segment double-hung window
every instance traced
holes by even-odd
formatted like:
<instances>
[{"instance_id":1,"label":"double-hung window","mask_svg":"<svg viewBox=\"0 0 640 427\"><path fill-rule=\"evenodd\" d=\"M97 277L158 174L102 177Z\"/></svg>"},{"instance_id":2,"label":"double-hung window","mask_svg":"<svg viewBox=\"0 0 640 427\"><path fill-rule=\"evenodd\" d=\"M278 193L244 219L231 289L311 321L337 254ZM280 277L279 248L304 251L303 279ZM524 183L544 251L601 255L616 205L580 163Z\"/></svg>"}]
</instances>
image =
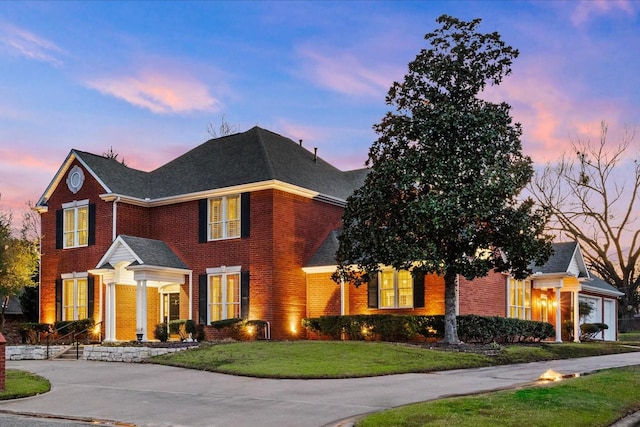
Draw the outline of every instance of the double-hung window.
<instances>
[{"instance_id":1,"label":"double-hung window","mask_svg":"<svg viewBox=\"0 0 640 427\"><path fill-rule=\"evenodd\" d=\"M208 305L209 317L208 322L241 317L241 294L240 290L241 284L241 278L240 267L225 267L218 269L208 269Z\"/></svg>"},{"instance_id":2,"label":"double-hung window","mask_svg":"<svg viewBox=\"0 0 640 427\"><path fill-rule=\"evenodd\" d=\"M227 196L209 199L208 232L208 240L214 240L236 238L240 237L241 232L240 213L240 195Z\"/></svg>"},{"instance_id":3,"label":"double-hung window","mask_svg":"<svg viewBox=\"0 0 640 427\"><path fill-rule=\"evenodd\" d=\"M385 269L380 272L378 276L379 304L379 308L409 308L413 307L413 278L410 272L406 270L401 270Z\"/></svg>"},{"instance_id":4,"label":"double-hung window","mask_svg":"<svg viewBox=\"0 0 640 427\"><path fill-rule=\"evenodd\" d=\"M516 280L511 277L508 281L509 287L509 304L508 311L509 317L527 320L531 320L531 289L532 289L530 280Z\"/></svg>"},{"instance_id":5,"label":"double-hung window","mask_svg":"<svg viewBox=\"0 0 640 427\"><path fill-rule=\"evenodd\" d=\"M76 320L88 318L88 278L84 276L71 275L73 277L68 277L69 275L63 275L62 286L62 320Z\"/></svg>"},{"instance_id":6,"label":"double-hung window","mask_svg":"<svg viewBox=\"0 0 640 427\"><path fill-rule=\"evenodd\" d=\"M68 248L79 247L88 245L89 227L89 210L88 201L75 203L70 207L66 207L63 211L63 247Z\"/></svg>"}]
</instances>

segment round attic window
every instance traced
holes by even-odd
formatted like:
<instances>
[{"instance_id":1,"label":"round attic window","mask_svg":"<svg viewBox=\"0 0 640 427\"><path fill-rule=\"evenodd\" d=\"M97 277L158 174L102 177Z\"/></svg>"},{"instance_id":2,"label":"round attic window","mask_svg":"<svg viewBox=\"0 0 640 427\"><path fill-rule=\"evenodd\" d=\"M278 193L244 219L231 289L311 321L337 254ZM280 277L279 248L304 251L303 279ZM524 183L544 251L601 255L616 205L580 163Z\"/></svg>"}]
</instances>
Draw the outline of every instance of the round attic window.
<instances>
[{"instance_id":1,"label":"round attic window","mask_svg":"<svg viewBox=\"0 0 640 427\"><path fill-rule=\"evenodd\" d=\"M78 192L82 186L85 178L84 174L82 170L79 166L75 165L69 173L66 181L69 189L74 194Z\"/></svg>"}]
</instances>

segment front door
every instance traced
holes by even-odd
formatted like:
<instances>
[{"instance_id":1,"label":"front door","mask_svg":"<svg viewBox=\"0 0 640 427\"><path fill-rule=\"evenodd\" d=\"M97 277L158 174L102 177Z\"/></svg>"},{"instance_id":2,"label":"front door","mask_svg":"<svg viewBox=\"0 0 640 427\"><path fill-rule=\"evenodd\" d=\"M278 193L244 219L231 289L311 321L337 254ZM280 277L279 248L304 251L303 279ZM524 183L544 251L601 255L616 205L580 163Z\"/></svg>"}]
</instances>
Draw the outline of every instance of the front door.
<instances>
[{"instance_id":1,"label":"front door","mask_svg":"<svg viewBox=\"0 0 640 427\"><path fill-rule=\"evenodd\" d=\"M163 296L163 322L169 324L170 321L174 320L178 320L180 317L180 312L179 293L164 293Z\"/></svg>"}]
</instances>

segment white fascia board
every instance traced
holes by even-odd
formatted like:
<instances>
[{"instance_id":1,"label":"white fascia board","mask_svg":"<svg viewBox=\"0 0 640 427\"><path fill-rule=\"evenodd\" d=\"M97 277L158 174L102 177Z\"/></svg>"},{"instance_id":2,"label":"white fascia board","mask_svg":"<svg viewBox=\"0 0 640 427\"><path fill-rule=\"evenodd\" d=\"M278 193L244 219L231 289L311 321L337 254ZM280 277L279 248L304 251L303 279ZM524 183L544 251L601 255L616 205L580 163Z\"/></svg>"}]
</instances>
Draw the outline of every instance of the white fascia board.
<instances>
[{"instance_id":1,"label":"white fascia board","mask_svg":"<svg viewBox=\"0 0 640 427\"><path fill-rule=\"evenodd\" d=\"M121 236L118 236L100 260L96 266L96 269L105 264L111 257L116 250L119 245L123 245L131 255L138 263L142 264L142 260L135 253L124 241Z\"/></svg>"},{"instance_id":2,"label":"white fascia board","mask_svg":"<svg viewBox=\"0 0 640 427\"><path fill-rule=\"evenodd\" d=\"M45 212L48 210L46 205L51 195L63 180L64 176L75 159L83 166L85 170L89 172L94 179L104 188L105 192L110 193L111 191L108 187L95 173L74 150L71 150L62 164L54 176L54 177L36 204L35 208L33 209L40 213Z\"/></svg>"},{"instance_id":3,"label":"white fascia board","mask_svg":"<svg viewBox=\"0 0 640 427\"><path fill-rule=\"evenodd\" d=\"M624 293L616 290L607 290L597 287L592 287L585 283L582 283L582 291L595 293L597 294L606 295L610 296L617 297L624 295Z\"/></svg>"},{"instance_id":4,"label":"white fascia board","mask_svg":"<svg viewBox=\"0 0 640 427\"><path fill-rule=\"evenodd\" d=\"M322 266L306 267L302 267L303 272L307 274L331 273L335 272L337 268L337 265L331 265L327 266Z\"/></svg>"},{"instance_id":5,"label":"white fascia board","mask_svg":"<svg viewBox=\"0 0 640 427\"><path fill-rule=\"evenodd\" d=\"M154 207L186 202L212 197L219 197L246 192L252 192L269 189L275 189L309 198L344 207L347 204L345 200L325 195L321 193L290 184L277 180L269 180L256 183L246 184L181 195L152 199L145 199L111 193L100 194L100 198L105 201L112 201L119 198L121 202L144 207Z\"/></svg>"}]
</instances>

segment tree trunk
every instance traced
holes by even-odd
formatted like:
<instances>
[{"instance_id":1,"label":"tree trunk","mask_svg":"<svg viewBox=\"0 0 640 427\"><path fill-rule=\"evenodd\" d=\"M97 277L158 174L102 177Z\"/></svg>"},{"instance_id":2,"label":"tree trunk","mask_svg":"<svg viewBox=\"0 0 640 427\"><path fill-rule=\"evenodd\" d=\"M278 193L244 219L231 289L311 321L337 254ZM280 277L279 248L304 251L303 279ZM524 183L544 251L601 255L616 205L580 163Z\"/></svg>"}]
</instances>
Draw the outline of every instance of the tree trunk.
<instances>
[{"instance_id":1,"label":"tree trunk","mask_svg":"<svg viewBox=\"0 0 640 427\"><path fill-rule=\"evenodd\" d=\"M0 315L0 331L4 332L5 324L5 312L9 302L10 296L8 295L4 297L4 300L2 304Z\"/></svg>"},{"instance_id":2,"label":"tree trunk","mask_svg":"<svg viewBox=\"0 0 640 427\"><path fill-rule=\"evenodd\" d=\"M444 277L445 281L445 334L443 343L448 344L459 344L460 342L457 331L456 314L457 296L456 292L457 284L457 275L454 271L447 270Z\"/></svg>"}]
</instances>

